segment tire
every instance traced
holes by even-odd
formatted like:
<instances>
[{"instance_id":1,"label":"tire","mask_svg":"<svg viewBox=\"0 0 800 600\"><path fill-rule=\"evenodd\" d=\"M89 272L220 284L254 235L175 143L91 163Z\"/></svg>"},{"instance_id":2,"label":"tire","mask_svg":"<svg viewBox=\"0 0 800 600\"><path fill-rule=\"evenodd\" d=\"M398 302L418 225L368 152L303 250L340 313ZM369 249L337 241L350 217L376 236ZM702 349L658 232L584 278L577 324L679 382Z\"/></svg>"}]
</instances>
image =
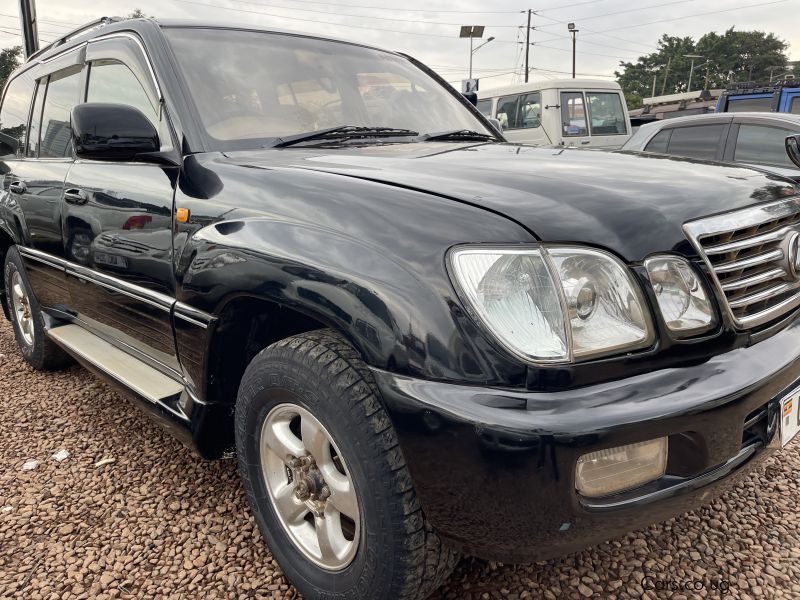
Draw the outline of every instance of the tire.
<instances>
[{"instance_id":1,"label":"tire","mask_svg":"<svg viewBox=\"0 0 800 600\"><path fill-rule=\"evenodd\" d=\"M44 319L41 309L33 293L18 251L13 245L6 253L4 265L4 277L5 291L16 341L23 358L36 370L56 370L71 363L69 356L50 339L46 335ZM25 315L20 317L20 311Z\"/></svg>"},{"instance_id":2,"label":"tire","mask_svg":"<svg viewBox=\"0 0 800 600\"><path fill-rule=\"evenodd\" d=\"M340 336L326 329L283 339L260 352L247 367L239 390L235 413L237 455L248 499L266 543L293 585L307 598L422 600L439 587L455 568L458 558L426 523L392 425L370 373L354 349ZM275 498L285 486L294 491L290 512L305 510L305 503L295 495L316 492L319 501L329 486L332 493L318 513L295 521L296 535L279 512ZM316 538L322 549L322 539L339 539L340 555L316 555L302 544ZM321 455L309 472L296 442L313 448L311 456ZM348 477L355 505L344 501L352 496L340 494ZM262 440L279 450L262 450ZM328 520L343 505L339 520ZM289 445L274 440L292 440L288 433L295 436ZM313 442L325 438L328 445ZM317 436L320 429L328 438ZM286 449L286 458L278 457Z\"/></svg>"}]
</instances>

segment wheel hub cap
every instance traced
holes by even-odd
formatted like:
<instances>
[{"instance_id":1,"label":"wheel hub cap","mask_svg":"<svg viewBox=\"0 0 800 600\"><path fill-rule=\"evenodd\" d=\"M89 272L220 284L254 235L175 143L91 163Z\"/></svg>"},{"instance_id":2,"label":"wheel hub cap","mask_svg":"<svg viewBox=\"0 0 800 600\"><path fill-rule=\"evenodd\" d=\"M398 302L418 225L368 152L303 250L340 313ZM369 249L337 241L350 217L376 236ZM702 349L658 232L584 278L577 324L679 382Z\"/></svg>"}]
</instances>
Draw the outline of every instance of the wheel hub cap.
<instances>
[{"instance_id":1,"label":"wheel hub cap","mask_svg":"<svg viewBox=\"0 0 800 600\"><path fill-rule=\"evenodd\" d=\"M29 297L23 283L19 272L14 271L11 281L11 298L12 310L20 332L24 341L28 346L32 346L34 341L34 326Z\"/></svg>"},{"instance_id":2,"label":"wheel hub cap","mask_svg":"<svg viewBox=\"0 0 800 600\"><path fill-rule=\"evenodd\" d=\"M262 426L260 442L261 467L268 494L280 522L298 549L313 562L327 570L341 570L352 562L359 542L361 515L354 485L344 461L327 429L307 410L295 404L286 403L277 406L270 411Z\"/></svg>"}]
</instances>

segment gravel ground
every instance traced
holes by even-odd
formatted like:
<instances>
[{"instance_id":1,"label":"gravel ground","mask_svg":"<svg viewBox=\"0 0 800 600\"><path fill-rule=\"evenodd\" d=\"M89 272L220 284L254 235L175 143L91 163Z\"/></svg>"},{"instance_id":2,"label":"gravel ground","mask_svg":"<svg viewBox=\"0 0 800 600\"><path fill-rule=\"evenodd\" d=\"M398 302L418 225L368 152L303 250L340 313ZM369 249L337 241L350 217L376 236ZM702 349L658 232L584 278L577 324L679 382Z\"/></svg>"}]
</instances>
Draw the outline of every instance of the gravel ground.
<instances>
[{"instance_id":1,"label":"gravel ground","mask_svg":"<svg viewBox=\"0 0 800 600\"><path fill-rule=\"evenodd\" d=\"M297 598L264 544L249 513L233 461L202 462L79 366L59 373L39 374L27 367L16 352L9 323L0 320L0 565L0 598L243 598ZM800 474L800 444L796 440L780 457L773 459L713 505L563 559L512 567L465 558L436 598L580 598L595 595L607 598L756 597L800 598L800 515L796 509ZM693 584L689 591L650 591L650 580L663 585ZM60 463L52 456L64 448L70 455ZM40 464L27 472L22 466L32 458ZM106 457L115 461L96 465Z\"/></svg>"}]
</instances>

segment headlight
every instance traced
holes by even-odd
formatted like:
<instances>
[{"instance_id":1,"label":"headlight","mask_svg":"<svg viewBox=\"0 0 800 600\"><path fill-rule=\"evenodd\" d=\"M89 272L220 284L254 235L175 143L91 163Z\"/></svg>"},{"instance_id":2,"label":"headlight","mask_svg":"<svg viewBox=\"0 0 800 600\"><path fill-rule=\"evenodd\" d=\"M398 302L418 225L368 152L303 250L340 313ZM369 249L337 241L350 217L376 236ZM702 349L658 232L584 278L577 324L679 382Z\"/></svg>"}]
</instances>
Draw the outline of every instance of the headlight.
<instances>
[{"instance_id":1,"label":"headlight","mask_svg":"<svg viewBox=\"0 0 800 600\"><path fill-rule=\"evenodd\" d=\"M455 280L477 318L512 352L528 360L559 362L641 348L652 343L652 329L640 291L626 267L608 253L596 250L572 247L543 247L518 249L498 248L462 248L454 250L450 256L451 269Z\"/></svg>"},{"instance_id":2,"label":"headlight","mask_svg":"<svg viewBox=\"0 0 800 600\"><path fill-rule=\"evenodd\" d=\"M654 290L661 313L668 328L682 337L693 335L709 330L716 325L716 316L708 294L702 283L689 263L682 258L670 256L659 256L647 259L644 264Z\"/></svg>"}]
</instances>

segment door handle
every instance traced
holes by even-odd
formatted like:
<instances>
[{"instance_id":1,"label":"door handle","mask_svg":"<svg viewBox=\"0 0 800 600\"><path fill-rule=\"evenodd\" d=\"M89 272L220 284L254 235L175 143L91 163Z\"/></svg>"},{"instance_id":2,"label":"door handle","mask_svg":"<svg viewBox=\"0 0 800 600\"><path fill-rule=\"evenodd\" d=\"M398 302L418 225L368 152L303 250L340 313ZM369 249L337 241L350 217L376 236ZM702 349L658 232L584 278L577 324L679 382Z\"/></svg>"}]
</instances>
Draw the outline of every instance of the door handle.
<instances>
[{"instance_id":1,"label":"door handle","mask_svg":"<svg viewBox=\"0 0 800 600\"><path fill-rule=\"evenodd\" d=\"M590 140L582 140L581 143L583 145L588 145L590 142Z\"/></svg>"},{"instance_id":2,"label":"door handle","mask_svg":"<svg viewBox=\"0 0 800 600\"><path fill-rule=\"evenodd\" d=\"M88 196L86 192L80 189L74 188L69 188L64 191L64 198L66 202L71 204L82 205L88 203Z\"/></svg>"},{"instance_id":3,"label":"door handle","mask_svg":"<svg viewBox=\"0 0 800 600\"><path fill-rule=\"evenodd\" d=\"M27 189L26 184L22 181L15 181L9 184L9 189L12 193L21 194L26 193Z\"/></svg>"}]
</instances>

